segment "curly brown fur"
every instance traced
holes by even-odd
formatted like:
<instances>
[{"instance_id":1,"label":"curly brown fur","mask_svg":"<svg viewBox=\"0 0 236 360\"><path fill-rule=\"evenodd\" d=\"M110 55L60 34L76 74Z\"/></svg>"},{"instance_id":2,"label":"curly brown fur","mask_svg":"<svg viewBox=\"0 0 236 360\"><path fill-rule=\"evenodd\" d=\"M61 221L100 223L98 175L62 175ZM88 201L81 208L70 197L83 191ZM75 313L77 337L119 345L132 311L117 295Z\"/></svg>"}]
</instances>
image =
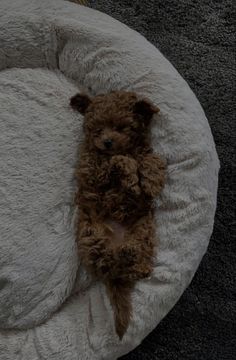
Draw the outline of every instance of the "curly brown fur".
<instances>
[{"instance_id":1,"label":"curly brown fur","mask_svg":"<svg viewBox=\"0 0 236 360\"><path fill-rule=\"evenodd\" d=\"M155 241L154 221L153 212L153 200L163 188L165 176L165 165L158 155L154 154L150 145L150 125L153 114L160 110L145 99L138 99L137 95L132 92L117 91L105 95L101 95L91 98L83 94L77 94L71 98L71 106L84 115L84 127L85 139L80 151L80 155L77 172L78 188L76 200L79 212L77 228L78 249L81 260L86 268L96 277L103 281L106 286L109 297L114 309L116 332L122 338L129 324L132 311L131 300L131 293L136 281L149 276L152 272Z\"/></svg>"}]
</instances>

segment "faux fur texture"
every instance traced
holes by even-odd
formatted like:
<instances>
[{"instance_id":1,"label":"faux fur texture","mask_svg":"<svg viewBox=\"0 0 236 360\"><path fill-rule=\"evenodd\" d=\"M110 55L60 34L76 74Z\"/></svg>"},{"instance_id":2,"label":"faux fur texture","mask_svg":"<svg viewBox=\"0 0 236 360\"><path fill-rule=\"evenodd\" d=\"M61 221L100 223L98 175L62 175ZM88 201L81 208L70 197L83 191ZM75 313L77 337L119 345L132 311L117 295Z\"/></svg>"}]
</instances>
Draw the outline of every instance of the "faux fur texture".
<instances>
[{"instance_id":1,"label":"faux fur texture","mask_svg":"<svg viewBox=\"0 0 236 360\"><path fill-rule=\"evenodd\" d=\"M0 84L1 88L0 147L0 317L0 359L13 360L18 356L26 360L46 358L62 360L87 359L113 359L133 349L160 321L177 301L192 278L207 247L212 230L216 201L217 179L219 164L209 126L200 105L186 83L161 53L138 34L105 15L71 3L58 0L45 1L27 0L12 1L2 0L0 4ZM166 157L168 165L166 186L158 203L158 233L160 240L158 256L155 260L155 268L151 279L139 283L132 295L134 313L133 320L121 344L115 334L112 310L102 285L97 283L91 284L85 273L79 268L74 295L68 298L76 273L77 263L73 232L73 220L74 210L72 203L75 186L73 178L78 138L81 131L77 117L67 104L68 98L80 89L84 90L92 95L117 89L132 90L147 97L161 108L159 123L152 128L152 143L154 150ZM47 319L42 325L29 328Z\"/></svg>"}]
</instances>

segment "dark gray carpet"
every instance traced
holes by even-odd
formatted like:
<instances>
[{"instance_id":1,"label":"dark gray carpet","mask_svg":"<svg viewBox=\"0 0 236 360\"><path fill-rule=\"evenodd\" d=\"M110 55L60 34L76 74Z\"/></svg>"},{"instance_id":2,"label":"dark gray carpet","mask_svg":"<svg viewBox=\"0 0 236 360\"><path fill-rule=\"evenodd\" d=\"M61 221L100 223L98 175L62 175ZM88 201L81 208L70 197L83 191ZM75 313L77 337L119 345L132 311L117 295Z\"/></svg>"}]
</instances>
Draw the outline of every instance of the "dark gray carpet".
<instances>
[{"instance_id":1,"label":"dark gray carpet","mask_svg":"<svg viewBox=\"0 0 236 360\"><path fill-rule=\"evenodd\" d=\"M151 360L155 359L168 360L233 360L235 356L233 345L236 326L235 322L236 318L236 251L233 239L233 228L235 224L234 213L235 208L232 176L234 155L232 146L236 143L234 123L235 112L233 98L233 87L235 90L235 62L234 57L235 39L233 23L236 17L233 1L226 0L98 0L94 2L93 7L105 12L140 32L151 42L159 48L189 83L203 106L210 123L215 140L221 164L218 204L214 231L209 248L190 287L186 290L180 301L168 315L137 349L121 359L128 360Z\"/></svg>"}]
</instances>

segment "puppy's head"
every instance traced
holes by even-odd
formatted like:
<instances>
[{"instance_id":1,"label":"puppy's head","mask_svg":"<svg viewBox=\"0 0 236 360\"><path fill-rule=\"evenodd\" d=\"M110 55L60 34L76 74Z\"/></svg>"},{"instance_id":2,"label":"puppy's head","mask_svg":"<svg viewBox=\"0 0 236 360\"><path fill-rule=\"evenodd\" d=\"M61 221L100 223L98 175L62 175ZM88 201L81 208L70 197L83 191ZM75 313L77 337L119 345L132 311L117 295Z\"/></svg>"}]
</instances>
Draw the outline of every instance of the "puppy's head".
<instances>
[{"instance_id":1,"label":"puppy's head","mask_svg":"<svg viewBox=\"0 0 236 360\"><path fill-rule=\"evenodd\" d=\"M130 151L144 138L150 124L153 114L160 110L146 99L138 99L136 94L132 92L117 91L104 95L99 95L92 98L84 94L77 94L71 98L70 105L84 116L84 128L86 139L90 147L100 152L113 155L125 153Z\"/></svg>"}]
</instances>

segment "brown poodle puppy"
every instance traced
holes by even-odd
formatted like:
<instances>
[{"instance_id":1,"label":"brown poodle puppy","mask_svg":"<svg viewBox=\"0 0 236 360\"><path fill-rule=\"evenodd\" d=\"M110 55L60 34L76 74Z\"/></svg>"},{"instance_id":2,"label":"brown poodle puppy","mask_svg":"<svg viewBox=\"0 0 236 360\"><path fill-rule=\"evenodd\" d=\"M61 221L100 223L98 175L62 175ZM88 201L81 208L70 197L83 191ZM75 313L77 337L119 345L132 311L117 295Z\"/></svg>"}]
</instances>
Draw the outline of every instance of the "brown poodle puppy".
<instances>
[{"instance_id":1,"label":"brown poodle puppy","mask_svg":"<svg viewBox=\"0 0 236 360\"><path fill-rule=\"evenodd\" d=\"M136 281L150 276L153 266L154 248L156 243L153 212L154 208L153 200L163 188L165 176L165 163L152 150L149 137L152 115L158 112L158 108L145 99L139 99L134 92L116 91L105 95L101 95L91 98L83 94L77 94L71 98L71 106L84 115L84 128L85 138L81 149L77 172L78 189L76 200L78 212L77 236L79 256L86 269L96 277L104 282L114 311L116 332L122 338L129 324L132 309L131 302L131 293Z\"/></svg>"}]
</instances>

